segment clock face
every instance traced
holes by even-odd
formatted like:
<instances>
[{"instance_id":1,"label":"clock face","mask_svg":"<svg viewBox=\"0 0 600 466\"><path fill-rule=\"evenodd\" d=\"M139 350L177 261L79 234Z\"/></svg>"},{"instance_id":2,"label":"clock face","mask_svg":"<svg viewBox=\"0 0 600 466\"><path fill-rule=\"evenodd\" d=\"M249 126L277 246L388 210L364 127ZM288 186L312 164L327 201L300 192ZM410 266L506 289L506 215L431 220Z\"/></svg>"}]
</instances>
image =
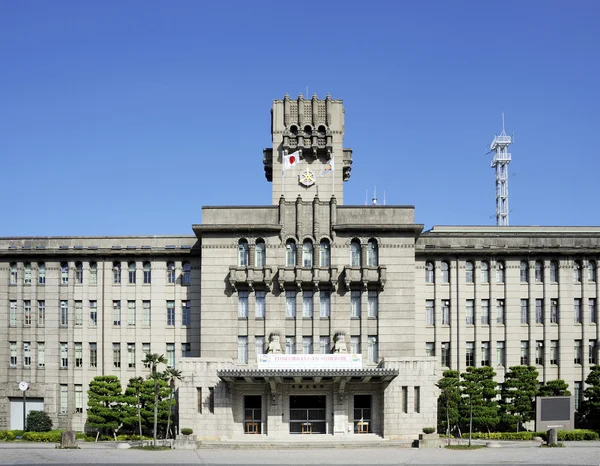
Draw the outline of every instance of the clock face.
<instances>
[{"instance_id":1,"label":"clock face","mask_svg":"<svg viewBox=\"0 0 600 466\"><path fill-rule=\"evenodd\" d=\"M25 391L29 388L29 384L27 382L23 381L19 383L19 388L20 390Z\"/></svg>"}]
</instances>

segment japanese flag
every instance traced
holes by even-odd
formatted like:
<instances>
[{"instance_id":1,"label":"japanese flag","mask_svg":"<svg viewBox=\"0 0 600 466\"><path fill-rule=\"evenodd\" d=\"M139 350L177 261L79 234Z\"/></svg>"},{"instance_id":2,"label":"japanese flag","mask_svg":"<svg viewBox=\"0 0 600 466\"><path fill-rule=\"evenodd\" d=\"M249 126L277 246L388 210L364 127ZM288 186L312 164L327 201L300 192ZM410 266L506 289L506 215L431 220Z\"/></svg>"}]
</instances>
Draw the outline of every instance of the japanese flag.
<instances>
[{"instance_id":1,"label":"japanese flag","mask_svg":"<svg viewBox=\"0 0 600 466\"><path fill-rule=\"evenodd\" d=\"M283 158L284 160L284 169L288 169L296 165L299 159L300 153L301 152L297 151L291 154L284 154Z\"/></svg>"}]
</instances>

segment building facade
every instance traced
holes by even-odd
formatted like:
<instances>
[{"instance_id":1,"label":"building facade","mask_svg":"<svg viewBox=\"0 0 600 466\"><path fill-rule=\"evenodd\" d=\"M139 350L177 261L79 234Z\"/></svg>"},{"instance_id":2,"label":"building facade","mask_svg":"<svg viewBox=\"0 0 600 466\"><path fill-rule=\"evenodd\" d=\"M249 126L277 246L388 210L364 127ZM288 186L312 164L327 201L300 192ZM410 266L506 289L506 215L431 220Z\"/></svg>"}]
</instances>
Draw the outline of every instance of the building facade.
<instances>
[{"instance_id":1,"label":"building facade","mask_svg":"<svg viewBox=\"0 0 600 466\"><path fill-rule=\"evenodd\" d=\"M350 179L352 151L343 147L344 109L341 100L292 98L273 101L271 116L272 147L263 151L264 174L273 187L271 206L203 207L202 224L192 224L193 235L164 237L40 237L0 238L0 331L5 342L0 348L0 429L19 428L22 423L22 394L18 382L29 382L27 407L49 411L57 427L85 430L88 383L97 375L117 375L124 386L131 377L149 374L141 362L146 352L160 353L184 374L178 392L178 427L192 427L199 438L225 439L251 434L278 437L300 434L347 436L368 434L392 438L414 438L425 427L436 426L436 382L446 367L462 371L468 366L492 365L500 383L508 367L521 364L538 365L541 381L564 378L579 401L590 366L598 361L597 301L600 227L435 227L427 232L415 222L413 206L343 206L343 183Z\"/></svg>"}]
</instances>

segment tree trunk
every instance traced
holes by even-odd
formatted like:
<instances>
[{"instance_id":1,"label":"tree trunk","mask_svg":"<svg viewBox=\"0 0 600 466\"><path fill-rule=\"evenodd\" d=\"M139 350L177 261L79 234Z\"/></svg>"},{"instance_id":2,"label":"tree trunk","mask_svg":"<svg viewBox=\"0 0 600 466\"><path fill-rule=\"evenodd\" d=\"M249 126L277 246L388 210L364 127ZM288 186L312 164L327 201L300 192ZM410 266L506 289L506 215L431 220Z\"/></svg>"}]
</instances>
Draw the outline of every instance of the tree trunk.
<instances>
[{"instance_id":1,"label":"tree trunk","mask_svg":"<svg viewBox=\"0 0 600 466\"><path fill-rule=\"evenodd\" d=\"M174 394L174 390L172 390L171 393L169 408L168 417L167 430L166 435L166 439L170 438L169 437L170 429L170 424L172 409L172 402Z\"/></svg>"},{"instance_id":2,"label":"tree trunk","mask_svg":"<svg viewBox=\"0 0 600 466\"><path fill-rule=\"evenodd\" d=\"M140 441L140 445L142 444L143 440L142 428L141 413L141 407L140 403L139 394L137 395L138 415L139 429Z\"/></svg>"},{"instance_id":3,"label":"tree trunk","mask_svg":"<svg viewBox=\"0 0 600 466\"><path fill-rule=\"evenodd\" d=\"M154 382L155 386L154 415L154 421L153 442L154 448L156 448L157 444L157 428L158 406L158 382L156 379Z\"/></svg>"}]
</instances>

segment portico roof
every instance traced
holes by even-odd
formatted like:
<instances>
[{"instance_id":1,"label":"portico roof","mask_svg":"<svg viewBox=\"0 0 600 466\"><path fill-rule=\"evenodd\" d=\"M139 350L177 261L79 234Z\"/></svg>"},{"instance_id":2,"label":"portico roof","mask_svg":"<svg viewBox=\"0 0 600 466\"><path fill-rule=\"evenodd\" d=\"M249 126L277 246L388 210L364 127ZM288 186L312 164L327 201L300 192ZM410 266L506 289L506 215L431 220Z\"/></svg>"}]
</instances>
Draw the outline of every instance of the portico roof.
<instances>
[{"instance_id":1,"label":"portico roof","mask_svg":"<svg viewBox=\"0 0 600 466\"><path fill-rule=\"evenodd\" d=\"M261 382L294 383L318 383L326 381L330 381L337 382L342 380L346 382L360 382L364 383L371 382L392 381L399 373L398 369L375 368L369 369L235 369L217 370L218 377L227 382L236 382L257 383Z\"/></svg>"}]
</instances>

